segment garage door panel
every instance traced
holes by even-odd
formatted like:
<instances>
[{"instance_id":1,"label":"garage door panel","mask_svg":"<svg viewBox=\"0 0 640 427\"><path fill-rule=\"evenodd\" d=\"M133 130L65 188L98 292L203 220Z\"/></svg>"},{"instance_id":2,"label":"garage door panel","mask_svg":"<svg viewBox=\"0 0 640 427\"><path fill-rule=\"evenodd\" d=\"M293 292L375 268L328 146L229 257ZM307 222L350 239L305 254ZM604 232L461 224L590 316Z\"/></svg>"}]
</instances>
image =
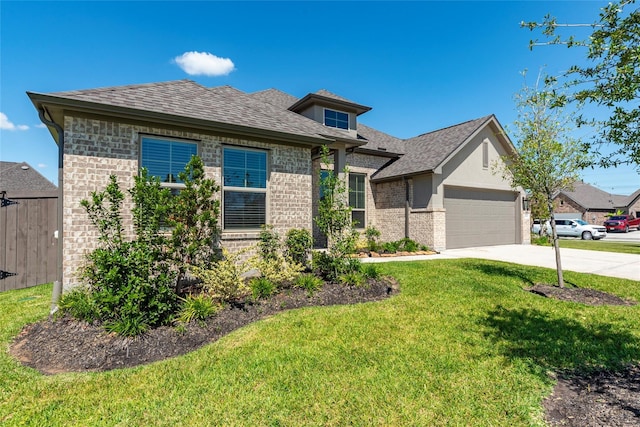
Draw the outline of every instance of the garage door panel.
<instances>
[{"instance_id":1,"label":"garage door panel","mask_svg":"<svg viewBox=\"0 0 640 427\"><path fill-rule=\"evenodd\" d=\"M512 244L516 242L516 204L517 194L512 192L496 191L485 191L473 189L445 188L446 230L447 248L457 248L490 245Z\"/></svg>"}]
</instances>

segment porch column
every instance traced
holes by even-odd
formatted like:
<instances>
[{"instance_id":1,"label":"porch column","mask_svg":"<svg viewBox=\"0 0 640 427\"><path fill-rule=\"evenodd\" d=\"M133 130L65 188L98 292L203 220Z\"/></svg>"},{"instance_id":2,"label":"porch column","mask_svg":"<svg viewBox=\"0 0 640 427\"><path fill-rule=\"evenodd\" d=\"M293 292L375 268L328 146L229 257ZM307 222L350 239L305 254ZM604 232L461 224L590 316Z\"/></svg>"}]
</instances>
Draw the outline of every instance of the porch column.
<instances>
[{"instance_id":1,"label":"porch column","mask_svg":"<svg viewBox=\"0 0 640 427\"><path fill-rule=\"evenodd\" d=\"M344 171L346 164L346 150L344 145L332 147L334 150L334 172L339 179L345 179Z\"/></svg>"}]
</instances>

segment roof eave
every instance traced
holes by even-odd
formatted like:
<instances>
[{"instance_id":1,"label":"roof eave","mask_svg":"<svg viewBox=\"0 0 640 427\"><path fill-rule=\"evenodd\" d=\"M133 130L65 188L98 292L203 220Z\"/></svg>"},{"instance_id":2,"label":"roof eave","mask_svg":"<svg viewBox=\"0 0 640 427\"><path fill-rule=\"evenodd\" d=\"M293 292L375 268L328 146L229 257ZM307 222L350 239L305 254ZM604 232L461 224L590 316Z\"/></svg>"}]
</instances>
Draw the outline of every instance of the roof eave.
<instances>
[{"instance_id":1,"label":"roof eave","mask_svg":"<svg viewBox=\"0 0 640 427\"><path fill-rule=\"evenodd\" d=\"M312 93L310 93L293 104L288 109L292 111L297 112L304 110L310 105L317 103L327 104L346 109L355 111L357 115L370 111L372 108L367 106L334 98L324 96Z\"/></svg>"},{"instance_id":2,"label":"roof eave","mask_svg":"<svg viewBox=\"0 0 640 427\"><path fill-rule=\"evenodd\" d=\"M30 92L26 92L37 110L42 107L48 107L54 110L59 110L57 116L58 121L64 120L62 110L71 110L89 114L104 115L123 118L158 122L169 125L221 132L249 137L267 138L289 143L317 146L333 142L336 138L321 136L323 135L313 136L287 133L246 126L170 114L137 109L72 99L45 94ZM52 115L56 115L54 111L49 110Z\"/></svg>"}]
</instances>

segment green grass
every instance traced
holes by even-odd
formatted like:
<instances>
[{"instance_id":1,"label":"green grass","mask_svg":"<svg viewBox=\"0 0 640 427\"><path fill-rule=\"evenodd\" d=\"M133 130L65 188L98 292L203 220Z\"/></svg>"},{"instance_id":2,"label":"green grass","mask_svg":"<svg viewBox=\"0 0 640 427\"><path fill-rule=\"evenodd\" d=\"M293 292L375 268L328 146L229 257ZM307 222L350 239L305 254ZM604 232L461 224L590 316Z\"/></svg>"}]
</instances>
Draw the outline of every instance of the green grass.
<instances>
[{"instance_id":1,"label":"green grass","mask_svg":"<svg viewBox=\"0 0 640 427\"><path fill-rule=\"evenodd\" d=\"M141 367L101 373L81 373L44 376L13 361L5 351L0 352L0 425L123 425L248 425L253 426L432 425L517 426L542 425L542 399L550 393L554 382L549 373L567 369L616 368L626 363L640 361L640 307L592 307L547 299L522 291L526 285L555 280L555 270L481 260L462 259L381 264L379 269L398 278L403 292L387 301L349 306L317 307L286 312L248 326L187 355ZM0 294L1 341L3 349L24 324L46 316L51 287ZM600 289L640 302L640 286L634 281L568 272L564 274L569 284ZM32 295L37 299L21 300Z\"/></svg>"},{"instance_id":2,"label":"green grass","mask_svg":"<svg viewBox=\"0 0 640 427\"><path fill-rule=\"evenodd\" d=\"M561 248L580 249L598 251L622 253L633 254L640 255L640 243L636 242L621 242L601 240L590 240L592 241L569 238L567 239L559 239ZM550 243L545 246L551 246Z\"/></svg>"}]
</instances>

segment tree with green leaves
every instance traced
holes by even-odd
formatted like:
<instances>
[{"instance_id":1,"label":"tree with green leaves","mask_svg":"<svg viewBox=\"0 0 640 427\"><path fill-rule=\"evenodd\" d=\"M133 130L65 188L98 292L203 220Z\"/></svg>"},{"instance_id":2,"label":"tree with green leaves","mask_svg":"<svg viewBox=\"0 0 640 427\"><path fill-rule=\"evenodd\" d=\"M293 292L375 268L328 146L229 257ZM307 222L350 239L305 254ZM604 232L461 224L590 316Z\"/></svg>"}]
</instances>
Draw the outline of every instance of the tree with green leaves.
<instances>
[{"instance_id":1,"label":"tree with green leaves","mask_svg":"<svg viewBox=\"0 0 640 427\"><path fill-rule=\"evenodd\" d=\"M586 49L586 65L573 65L560 78L570 91L568 95L559 95L555 97L556 104L576 103L580 107L590 104L605 108L609 117L602 119L590 117L584 113L576 116L577 125L594 125L598 130L597 135L589 146L599 158L597 164L604 167L616 166L620 164L632 164L640 168L640 8L635 7L635 0L618 0L610 3L601 9L598 22L591 24L560 24L555 17L547 14L542 22L522 22L521 26L528 28L532 31L541 30L544 40L531 40L530 47L542 45L565 45L570 48L579 47ZM590 27L592 31L588 38L577 38L573 35L566 37L559 33L561 28L572 28L576 27ZM599 152L600 145L610 143L616 145L615 152L605 155Z\"/></svg>"},{"instance_id":2,"label":"tree with green leaves","mask_svg":"<svg viewBox=\"0 0 640 427\"><path fill-rule=\"evenodd\" d=\"M580 141L572 137L569 124L573 117L555 104L557 90L543 76L539 76L535 87L524 86L521 92L515 96L518 110L518 118L515 122L515 136L517 152L503 157L501 163L494 164L494 170L502 174L503 178L510 181L513 188L523 187L535 200L544 201L551 225L553 244L555 249L558 283L560 287L564 286L558 238L555 225L553 198L559 191L570 189L579 178L579 171L588 160ZM543 87L539 87L544 80Z\"/></svg>"},{"instance_id":3,"label":"tree with green leaves","mask_svg":"<svg viewBox=\"0 0 640 427\"><path fill-rule=\"evenodd\" d=\"M193 156L187 164L184 171L178 174L179 179L184 183L184 188L172 198L167 218L167 222L171 229L171 233L169 249L172 257L178 266L177 291L180 292L180 283L189 266L208 268L212 262L216 261L218 254L217 249L220 233L218 221L220 214L220 201L216 196L220 189L214 179L206 177L203 160L198 156Z\"/></svg>"}]
</instances>

